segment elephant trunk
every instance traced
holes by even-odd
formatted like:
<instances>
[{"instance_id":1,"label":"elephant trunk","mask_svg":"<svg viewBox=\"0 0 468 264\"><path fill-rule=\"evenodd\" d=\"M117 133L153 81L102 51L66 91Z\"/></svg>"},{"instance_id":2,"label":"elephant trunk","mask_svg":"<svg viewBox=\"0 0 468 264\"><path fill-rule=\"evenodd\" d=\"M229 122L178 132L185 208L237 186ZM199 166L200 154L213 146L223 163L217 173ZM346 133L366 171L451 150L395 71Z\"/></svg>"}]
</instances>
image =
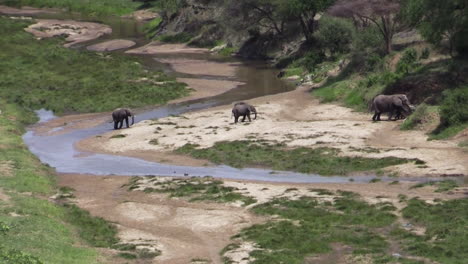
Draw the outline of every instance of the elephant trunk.
<instances>
[{"instance_id":1,"label":"elephant trunk","mask_svg":"<svg viewBox=\"0 0 468 264\"><path fill-rule=\"evenodd\" d=\"M132 121L131 125L135 124L134 123L134 115L132 115Z\"/></svg>"}]
</instances>

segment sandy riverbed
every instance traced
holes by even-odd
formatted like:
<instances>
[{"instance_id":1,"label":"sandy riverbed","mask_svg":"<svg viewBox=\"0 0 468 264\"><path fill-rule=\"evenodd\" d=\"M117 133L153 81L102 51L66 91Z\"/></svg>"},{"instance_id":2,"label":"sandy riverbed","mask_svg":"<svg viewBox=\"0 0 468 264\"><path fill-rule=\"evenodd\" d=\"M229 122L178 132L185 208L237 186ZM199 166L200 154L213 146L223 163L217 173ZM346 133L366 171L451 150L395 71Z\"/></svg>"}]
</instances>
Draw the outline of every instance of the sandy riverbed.
<instances>
[{"instance_id":1,"label":"sandy riverbed","mask_svg":"<svg viewBox=\"0 0 468 264\"><path fill-rule=\"evenodd\" d=\"M63 174L59 176L59 185L73 187L76 198L71 200L81 207L89 211L92 215L99 216L116 223L119 231L119 236L123 243L131 243L136 244L143 243L162 252L161 256L138 263L154 263L175 264L198 263L222 263L219 252L231 242L231 237L239 232L242 228L266 221L266 218L252 214L249 210L254 204L244 208L237 203L221 204L209 202L189 202L184 198L169 198L167 194L155 193L147 193L140 191L129 191L123 185L129 182L130 177L118 176L111 176L107 177L87 175ZM459 188L449 193L435 193L433 187L410 189L413 183L401 182L393 186L387 183L359 184L354 183L344 184L281 184L245 181L224 181L224 185L237 188L242 194L253 197L257 200L257 204L267 202L274 198L284 197L295 199L304 196L308 196L332 201L335 197L327 195L318 195L313 189L325 189L333 191L341 190L359 193L365 201L370 203L389 202L400 209L404 207L406 203L400 203L398 195L405 195L409 198L417 197L428 202L434 202L434 199L452 199L466 197L468 188ZM245 259L255 246L245 243L238 249L229 252L225 255L239 263L249 263ZM129 261L115 258L116 252L110 250L104 250L104 254L108 256L108 263L129 263ZM416 226L412 226L409 231L416 232L425 232ZM333 263L362 263L345 261L344 257ZM195 259L203 259L203 262L191 262ZM402 226L406 226L404 220L400 219Z\"/></svg>"},{"instance_id":2,"label":"sandy riverbed","mask_svg":"<svg viewBox=\"0 0 468 264\"><path fill-rule=\"evenodd\" d=\"M320 104L318 100L308 94L309 87L305 86L291 92L259 98L250 101L259 110L258 118L252 122L234 124L230 114L231 106L223 106L178 116L140 122L130 129L109 132L99 137L88 138L78 143L80 149L120 155L132 155L149 160L161 161L165 154L188 143L198 144L202 147L211 147L215 142L249 139L259 139L284 143L291 147L305 146L310 147L328 147L339 148L343 155L379 158L393 156L397 157L424 160L427 166L419 166L412 163L386 168L387 173L396 173L401 176L430 176L467 175L468 153L457 147L457 141L428 141L424 131L400 131L398 127L402 121L370 122L370 114L357 113L347 108L331 104ZM178 155L170 154L164 161L175 164L185 164L188 158L178 159ZM110 138L117 134L126 134L125 138Z\"/></svg>"}]
</instances>

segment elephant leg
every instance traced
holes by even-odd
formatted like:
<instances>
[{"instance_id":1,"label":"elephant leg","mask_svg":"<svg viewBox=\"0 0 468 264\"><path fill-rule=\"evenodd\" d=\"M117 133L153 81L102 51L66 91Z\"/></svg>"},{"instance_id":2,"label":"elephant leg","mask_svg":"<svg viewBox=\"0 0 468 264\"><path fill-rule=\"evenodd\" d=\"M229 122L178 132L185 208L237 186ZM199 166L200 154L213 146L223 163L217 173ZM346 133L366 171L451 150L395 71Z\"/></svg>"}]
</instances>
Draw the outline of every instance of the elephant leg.
<instances>
[{"instance_id":1,"label":"elephant leg","mask_svg":"<svg viewBox=\"0 0 468 264\"><path fill-rule=\"evenodd\" d=\"M239 115L235 115L234 117L235 121L235 123L238 123Z\"/></svg>"},{"instance_id":2,"label":"elephant leg","mask_svg":"<svg viewBox=\"0 0 468 264\"><path fill-rule=\"evenodd\" d=\"M247 115L249 122L251 122L250 113L248 114Z\"/></svg>"},{"instance_id":3,"label":"elephant leg","mask_svg":"<svg viewBox=\"0 0 468 264\"><path fill-rule=\"evenodd\" d=\"M119 129L121 129L123 125L123 118L119 123Z\"/></svg>"},{"instance_id":4,"label":"elephant leg","mask_svg":"<svg viewBox=\"0 0 468 264\"><path fill-rule=\"evenodd\" d=\"M129 128L128 117L125 118L126 127Z\"/></svg>"},{"instance_id":5,"label":"elephant leg","mask_svg":"<svg viewBox=\"0 0 468 264\"><path fill-rule=\"evenodd\" d=\"M377 121L381 121L381 117L380 119L381 113L378 113L377 116Z\"/></svg>"},{"instance_id":6,"label":"elephant leg","mask_svg":"<svg viewBox=\"0 0 468 264\"><path fill-rule=\"evenodd\" d=\"M372 118L373 121L376 121L377 119L377 112L375 112Z\"/></svg>"},{"instance_id":7,"label":"elephant leg","mask_svg":"<svg viewBox=\"0 0 468 264\"><path fill-rule=\"evenodd\" d=\"M114 121L114 128L115 130L118 129L118 121Z\"/></svg>"},{"instance_id":8,"label":"elephant leg","mask_svg":"<svg viewBox=\"0 0 468 264\"><path fill-rule=\"evenodd\" d=\"M243 115L243 120L242 118L241 122L244 122L246 118L246 115Z\"/></svg>"}]
</instances>

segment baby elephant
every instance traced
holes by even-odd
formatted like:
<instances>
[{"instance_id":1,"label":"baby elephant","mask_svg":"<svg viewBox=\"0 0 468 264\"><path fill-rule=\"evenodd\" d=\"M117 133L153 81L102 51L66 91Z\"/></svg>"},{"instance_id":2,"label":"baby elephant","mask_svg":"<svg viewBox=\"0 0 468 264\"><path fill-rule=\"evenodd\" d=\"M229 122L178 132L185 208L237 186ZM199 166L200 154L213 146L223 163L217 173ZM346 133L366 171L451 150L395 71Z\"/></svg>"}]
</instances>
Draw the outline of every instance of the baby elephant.
<instances>
[{"instance_id":1,"label":"baby elephant","mask_svg":"<svg viewBox=\"0 0 468 264\"><path fill-rule=\"evenodd\" d=\"M114 124L114 129L121 129L123 125L123 123L124 119L126 123L126 127L129 128L128 117L132 117L132 126L134 123L134 116L135 116L129 109L123 108L118 108L113 111L112 116Z\"/></svg>"},{"instance_id":2,"label":"baby elephant","mask_svg":"<svg viewBox=\"0 0 468 264\"><path fill-rule=\"evenodd\" d=\"M254 120L255 118L256 120L257 114L255 107L251 105L244 102L240 102L233 105L232 114L233 115L235 119L235 123L237 123L240 116L243 116L243 118L240 122L244 122L246 117L248 117L249 122L251 122L250 114L253 113L255 114Z\"/></svg>"}]
</instances>

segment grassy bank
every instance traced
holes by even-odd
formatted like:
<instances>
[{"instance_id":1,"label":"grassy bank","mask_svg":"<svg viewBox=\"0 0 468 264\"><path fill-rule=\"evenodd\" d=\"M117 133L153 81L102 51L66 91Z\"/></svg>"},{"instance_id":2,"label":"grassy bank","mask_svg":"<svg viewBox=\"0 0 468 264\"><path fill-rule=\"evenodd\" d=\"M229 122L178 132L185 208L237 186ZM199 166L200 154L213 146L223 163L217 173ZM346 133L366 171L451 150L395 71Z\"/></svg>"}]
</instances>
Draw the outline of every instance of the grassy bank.
<instances>
[{"instance_id":1,"label":"grassy bank","mask_svg":"<svg viewBox=\"0 0 468 264\"><path fill-rule=\"evenodd\" d=\"M95 112L111 110L118 107L138 107L148 105L161 104L189 93L184 84L179 83L160 72L148 72L133 58L115 54L102 55L102 54L63 48L61 39L46 39L38 41L30 34L23 31L29 22L20 22L0 17L0 71L3 73L0 78L0 96L27 108L35 109L46 108L58 113L75 112Z\"/></svg>"},{"instance_id":2,"label":"grassy bank","mask_svg":"<svg viewBox=\"0 0 468 264\"><path fill-rule=\"evenodd\" d=\"M0 3L12 6L18 7L25 6L29 6L41 8L55 8L64 9L71 12L77 12L90 15L122 15L130 13L136 10L140 5L140 3L129 0L57 0L2 0Z\"/></svg>"},{"instance_id":3,"label":"grassy bank","mask_svg":"<svg viewBox=\"0 0 468 264\"><path fill-rule=\"evenodd\" d=\"M185 197L190 198L189 201L213 201L223 203L236 202L240 202L244 205L248 205L257 202L254 198L246 196L236 192L237 188L223 186L222 181L209 176L203 177L179 178L168 178L166 177L160 178L153 176L147 176L145 177L133 177L131 181L127 185L129 190L139 189L147 193L155 192L160 193L166 193L170 195L170 197Z\"/></svg>"},{"instance_id":4,"label":"grassy bank","mask_svg":"<svg viewBox=\"0 0 468 264\"><path fill-rule=\"evenodd\" d=\"M23 125L31 121L31 115L16 105L7 103L1 99L0 132L0 244L0 263L98 263L98 252L94 249L84 245L88 244L95 246L109 246L116 242L114 227L105 222L101 219L92 217L85 212L73 206L66 206L51 202L47 198L57 192L54 175L50 168L41 164L28 150L22 141L21 136L24 132Z\"/></svg>"},{"instance_id":5,"label":"grassy bank","mask_svg":"<svg viewBox=\"0 0 468 264\"><path fill-rule=\"evenodd\" d=\"M317 173L323 175L345 175L352 172L359 171L368 171L375 170L389 166L410 162L409 160L392 157L377 159L357 157L339 157L339 150L330 148L319 148L313 149L304 147L293 149L288 149L283 145L271 145L266 142L246 141L234 141L232 142L218 142L212 148L200 149L195 145L188 144L176 150L177 153L187 154L200 159L206 159L218 164L226 164L235 167L267 167L275 170L294 171L305 173Z\"/></svg>"},{"instance_id":6,"label":"grassy bank","mask_svg":"<svg viewBox=\"0 0 468 264\"><path fill-rule=\"evenodd\" d=\"M226 263L232 263L226 252L234 251L246 242L253 243L254 247L247 258L250 263L325 263L346 259L346 263L433 263L464 263L467 257L466 253L467 241L463 238L466 234L466 230L468 203L467 199L439 201L435 204L430 204L418 199L410 199L402 211L403 217L410 227L417 226L426 230L424 234L416 234L401 227L396 215L396 208L391 202L382 202L370 204L354 193L342 191L325 191L318 197L302 197L298 199L278 198L251 208L254 213L273 218L273 220L246 228L233 238L233 243L227 246L222 253ZM332 202L328 199L329 195L337 196Z\"/></svg>"}]
</instances>

